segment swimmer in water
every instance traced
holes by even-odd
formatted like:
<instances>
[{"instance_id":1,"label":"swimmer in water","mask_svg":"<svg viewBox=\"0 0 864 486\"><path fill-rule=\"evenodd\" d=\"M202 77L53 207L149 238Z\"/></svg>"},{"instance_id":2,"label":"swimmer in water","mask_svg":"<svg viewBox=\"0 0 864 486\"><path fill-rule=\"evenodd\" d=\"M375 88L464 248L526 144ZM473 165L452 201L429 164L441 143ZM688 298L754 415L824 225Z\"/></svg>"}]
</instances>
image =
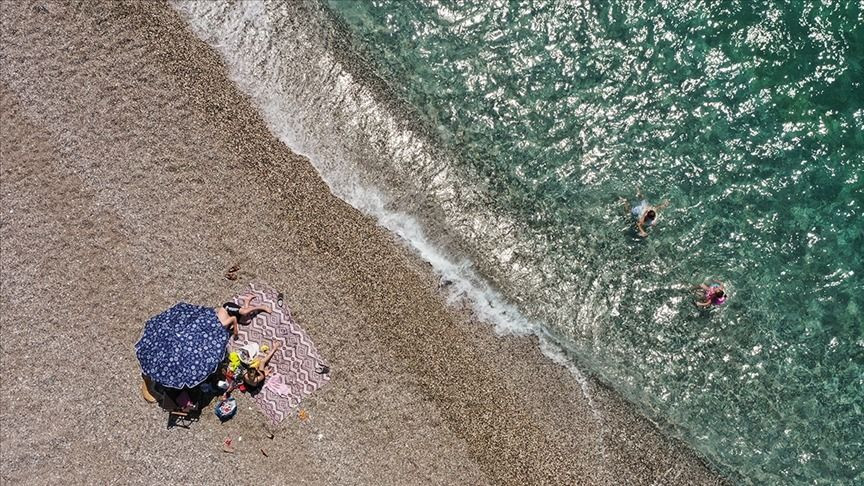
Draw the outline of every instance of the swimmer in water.
<instances>
[{"instance_id":1,"label":"swimmer in water","mask_svg":"<svg viewBox=\"0 0 864 486\"><path fill-rule=\"evenodd\" d=\"M661 210L668 206L669 201L664 199L664 202L657 206L651 205L643 196L640 191L637 191L637 197L641 202L631 207L629 202L623 198L621 200L629 210L631 215L636 219L636 228L640 237L647 237L646 226L653 226L656 224L659 212Z\"/></svg>"},{"instance_id":2,"label":"swimmer in water","mask_svg":"<svg viewBox=\"0 0 864 486\"><path fill-rule=\"evenodd\" d=\"M704 292L702 300L694 303L697 307L704 308L711 306L719 306L724 304L726 300L726 296L725 289L722 283L714 280L710 285L702 284L698 287Z\"/></svg>"}]
</instances>

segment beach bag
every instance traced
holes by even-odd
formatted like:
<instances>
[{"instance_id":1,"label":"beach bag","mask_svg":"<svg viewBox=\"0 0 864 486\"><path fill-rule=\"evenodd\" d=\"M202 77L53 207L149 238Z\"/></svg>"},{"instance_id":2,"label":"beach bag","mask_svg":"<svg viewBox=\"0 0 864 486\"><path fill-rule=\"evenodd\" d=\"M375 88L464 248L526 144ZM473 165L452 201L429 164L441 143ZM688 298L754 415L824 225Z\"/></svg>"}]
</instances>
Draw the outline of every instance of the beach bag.
<instances>
[{"instance_id":1,"label":"beach bag","mask_svg":"<svg viewBox=\"0 0 864 486\"><path fill-rule=\"evenodd\" d=\"M235 398L231 397L227 399L220 401L216 406L214 410L215 415L223 422L230 419L236 414L237 408L237 403Z\"/></svg>"},{"instance_id":2,"label":"beach bag","mask_svg":"<svg viewBox=\"0 0 864 486\"><path fill-rule=\"evenodd\" d=\"M250 365L255 357L258 355L260 348L257 343L249 343L239 349L239 358L241 362L247 365Z\"/></svg>"}]
</instances>

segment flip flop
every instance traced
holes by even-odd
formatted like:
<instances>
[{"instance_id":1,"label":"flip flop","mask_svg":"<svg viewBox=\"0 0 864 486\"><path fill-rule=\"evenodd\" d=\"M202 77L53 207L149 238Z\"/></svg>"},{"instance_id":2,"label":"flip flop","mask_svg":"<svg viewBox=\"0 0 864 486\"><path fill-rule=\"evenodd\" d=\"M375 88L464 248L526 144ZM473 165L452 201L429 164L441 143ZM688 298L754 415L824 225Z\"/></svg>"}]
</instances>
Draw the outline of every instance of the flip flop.
<instances>
[{"instance_id":1,"label":"flip flop","mask_svg":"<svg viewBox=\"0 0 864 486\"><path fill-rule=\"evenodd\" d=\"M277 304L279 307L283 307L284 301L284 294L280 292L279 292L277 296Z\"/></svg>"}]
</instances>

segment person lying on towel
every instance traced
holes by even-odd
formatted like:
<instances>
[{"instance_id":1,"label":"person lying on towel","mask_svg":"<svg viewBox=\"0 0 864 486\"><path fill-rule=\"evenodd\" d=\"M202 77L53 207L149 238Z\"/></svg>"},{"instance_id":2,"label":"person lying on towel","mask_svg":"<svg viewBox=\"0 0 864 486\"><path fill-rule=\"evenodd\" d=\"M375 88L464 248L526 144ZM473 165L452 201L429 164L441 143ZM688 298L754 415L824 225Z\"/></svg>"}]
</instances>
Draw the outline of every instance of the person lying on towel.
<instances>
[{"instance_id":1,"label":"person lying on towel","mask_svg":"<svg viewBox=\"0 0 864 486\"><path fill-rule=\"evenodd\" d=\"M256 358L247 366L237 371L237 377L242 376L242 381L236 378L223 395L223 399L227 398L232 390L242 387L241 391L248 391L255 390L263 384L265 379L272 371L267 366L281 344L276 342L267 354L262 358Z\"/></svg>"}]
</instances>

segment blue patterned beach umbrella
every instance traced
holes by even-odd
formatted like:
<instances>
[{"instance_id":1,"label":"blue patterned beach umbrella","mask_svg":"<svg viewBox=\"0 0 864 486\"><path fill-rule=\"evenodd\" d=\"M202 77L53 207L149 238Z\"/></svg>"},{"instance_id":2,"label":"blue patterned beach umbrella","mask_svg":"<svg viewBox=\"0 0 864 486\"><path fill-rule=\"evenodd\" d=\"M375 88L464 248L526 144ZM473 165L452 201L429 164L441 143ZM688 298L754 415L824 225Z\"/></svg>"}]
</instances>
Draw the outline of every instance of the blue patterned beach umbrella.
<instances>
[{"instance_id":1,"label":"blue patterned beach umbrella","mask_svg":"<svg viewBox=\"0 0 864 486\"><path fill-rule=\"evenodd\" d=\"M142 372L156 382L166 387L175 388L193 387L199 384L215 371L225 356L230 332L222 326L213 308L193 305L182 302L151 318L146 324L141 338L136 345L136 354L141 365Z\"/></svg>"}]
</instances>

